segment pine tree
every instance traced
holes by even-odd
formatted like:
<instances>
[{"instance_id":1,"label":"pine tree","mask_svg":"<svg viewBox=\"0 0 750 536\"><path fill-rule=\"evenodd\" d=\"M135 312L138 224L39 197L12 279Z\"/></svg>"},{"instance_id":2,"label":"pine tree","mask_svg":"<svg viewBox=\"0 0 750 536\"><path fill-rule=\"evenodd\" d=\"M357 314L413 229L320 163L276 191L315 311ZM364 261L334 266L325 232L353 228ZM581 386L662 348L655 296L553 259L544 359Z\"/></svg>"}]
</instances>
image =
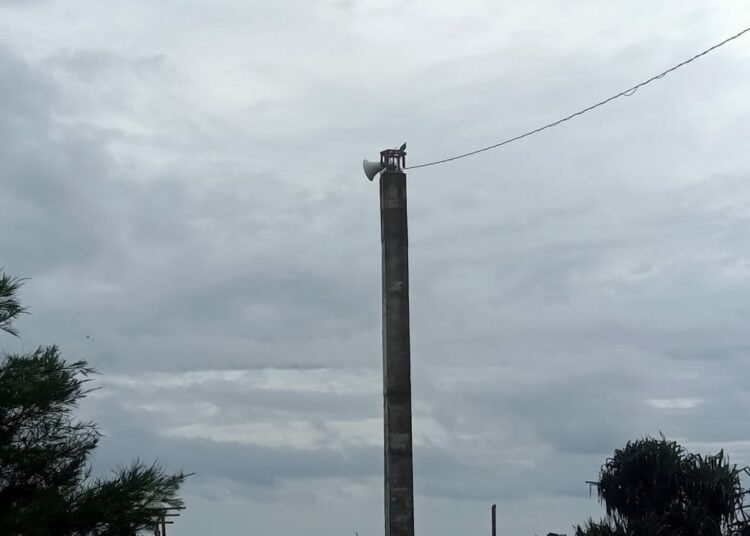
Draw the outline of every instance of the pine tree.
<instances>
[{"instance_id":1,"label":"pine tree","mask_svg":"<svg viewBox=\"0 0 750 536\"><path fill-rule=\"evenodd\" d=\"M85 361L65 362L56 346L46 346L27 354L7 354L0 358L0 533L4 536L132 536L153 527L166 508L182 508L183 502L177 492L187 475L181 472L170 474L157 464L148 465L138 461L116 470L111 478L92 478L89 460L99 441L100 434L95 423L76 420L74 412L78 404L90 391L89 382L94 371ZM0 330L17 336L12 321L25 311L18 299L17 293L22 282L3 273L0 277Z\"/></svg>"}]
</instances>

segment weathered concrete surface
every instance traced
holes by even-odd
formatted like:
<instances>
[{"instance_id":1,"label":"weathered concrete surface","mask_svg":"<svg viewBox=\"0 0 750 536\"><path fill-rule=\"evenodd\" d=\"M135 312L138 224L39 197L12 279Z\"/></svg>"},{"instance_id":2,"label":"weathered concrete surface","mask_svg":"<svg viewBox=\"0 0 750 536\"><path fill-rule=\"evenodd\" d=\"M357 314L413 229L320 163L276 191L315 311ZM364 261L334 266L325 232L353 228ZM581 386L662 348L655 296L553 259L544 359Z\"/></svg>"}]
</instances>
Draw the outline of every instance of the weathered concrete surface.
<instances>
[{"instance_id":1,"label":"weathered concrete surface","mask_svg":"<svg viewBox=\"0 0 750 536\"><path fill-rule=\"evenodd\" d=\"M382 172L380 182L383 304L383 340L385 496L385 536L414 536L412 432L411 403L409 308L407 205L406 198L406 176L401 170L387 171Z\"/></svg>"}]
</instances>

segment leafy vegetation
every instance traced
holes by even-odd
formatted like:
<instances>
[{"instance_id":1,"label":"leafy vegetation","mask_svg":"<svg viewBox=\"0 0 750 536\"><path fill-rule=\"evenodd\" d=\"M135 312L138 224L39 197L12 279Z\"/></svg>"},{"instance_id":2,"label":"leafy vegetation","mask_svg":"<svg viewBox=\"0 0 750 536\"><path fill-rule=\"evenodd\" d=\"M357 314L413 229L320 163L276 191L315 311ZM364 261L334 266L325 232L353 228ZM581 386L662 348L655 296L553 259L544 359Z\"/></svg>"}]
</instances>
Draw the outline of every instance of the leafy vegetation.
<instances>
[{"instance_id":1,"label":"leafy vegetation","mask_svg":"<svg viewBox=\"0 0 750 536\"><path fill-rule=\"evenodd\" d=\"M56 346L47 346L26 354L6 354L0 360L0 534L7 536L132 536L143 530L153 528L165 509L182 507L183 502L177 492L187 475L181 472L170 474L156 464L147 465L139 461L118 469L110 478L92 478L89 460L101 437L95 423L75 420L74 413L77 405L90 391L88 384L94 371L85 361L67 363ZM0 274L0 329L13 335L17 334L11 322L24 311L16 295L22 281Z\"/></svg>"},{"instance_id":2,"label":"leafy vegetation","mask_svg":"<svg viewBox=\"0 0 750 536\"><path fill-rule=\"evenodd\" d=\"M662 439L646 438L630 442L622 449L616 450L613 457L607 460L601 469L598 481L591 483L596 487L599 500L606 506L606 517L599 521L590 520L582 526L576 526L576 536L750 536L750 526L744 512L744 498L748 492L742 487L741 476L748 473L748 469L731 464L723 451L713 455L703 455L690 453L675 442Z\"/></svg>"}]
</instances>

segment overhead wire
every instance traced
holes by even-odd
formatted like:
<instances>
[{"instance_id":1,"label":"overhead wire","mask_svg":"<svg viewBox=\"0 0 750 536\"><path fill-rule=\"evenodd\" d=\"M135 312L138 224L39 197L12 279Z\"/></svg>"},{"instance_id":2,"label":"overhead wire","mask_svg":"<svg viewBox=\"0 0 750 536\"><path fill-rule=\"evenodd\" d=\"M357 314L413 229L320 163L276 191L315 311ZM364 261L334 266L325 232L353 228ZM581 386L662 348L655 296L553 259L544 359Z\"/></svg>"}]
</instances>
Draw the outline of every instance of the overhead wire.
<instances>
[{"instance_id":1,"label":"overhead wire","mask_svg":"<svg viewBox=\"0 0 750 536\"><path fill-rule=\"evenodd\" d=\"M640 88L660 79L722 46L750 32L749 27L730 37L654 76L612 96L555 121L500 142L465 153L450 157L410 166L403 168L408 170L422 168L446 163L471 156L503 146L533 135L547 129L552 128L604 105L623 96L627 97L631 96Z\"/></svg>"}]
</instances>

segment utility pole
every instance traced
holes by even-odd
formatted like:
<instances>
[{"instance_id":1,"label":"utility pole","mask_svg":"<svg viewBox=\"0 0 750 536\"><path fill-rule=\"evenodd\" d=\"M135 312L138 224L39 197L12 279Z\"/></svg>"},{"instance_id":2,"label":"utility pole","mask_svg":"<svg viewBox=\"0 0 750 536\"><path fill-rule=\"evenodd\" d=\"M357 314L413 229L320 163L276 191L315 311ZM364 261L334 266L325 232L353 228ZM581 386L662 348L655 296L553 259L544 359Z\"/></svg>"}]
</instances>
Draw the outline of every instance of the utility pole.
<instances>
[{"instance_id":1,"label":"utility pole","mask_svg":"<svg viewBox=\"0 0 750 536\"><path fill-rule=\"evenodd\" d=\"M384 446L385 536L414 536L412 427L411 396L409 306L408 247L406 183L405 172L405 144L399 149L382 150L380 165L365 162L365 172L371 180L381 170L380 183L383 317L382 321L384 413Z\"/></svg>"},{"instance_id":2,"label":"utility pole","mask_svg":"<svg viewBox=\"0 0 750 536\"><path fill-rule=\"evenodd\" d=\"M156 527L154 528L154 532L155 536L166 536L166 525L170 525L174 524L174 522L165 518L170 517L179 517L180 515L179 511L184 510L184 507L166 507L160 509L162 513L156 520Z\"/></svg>"}]
</instances>

